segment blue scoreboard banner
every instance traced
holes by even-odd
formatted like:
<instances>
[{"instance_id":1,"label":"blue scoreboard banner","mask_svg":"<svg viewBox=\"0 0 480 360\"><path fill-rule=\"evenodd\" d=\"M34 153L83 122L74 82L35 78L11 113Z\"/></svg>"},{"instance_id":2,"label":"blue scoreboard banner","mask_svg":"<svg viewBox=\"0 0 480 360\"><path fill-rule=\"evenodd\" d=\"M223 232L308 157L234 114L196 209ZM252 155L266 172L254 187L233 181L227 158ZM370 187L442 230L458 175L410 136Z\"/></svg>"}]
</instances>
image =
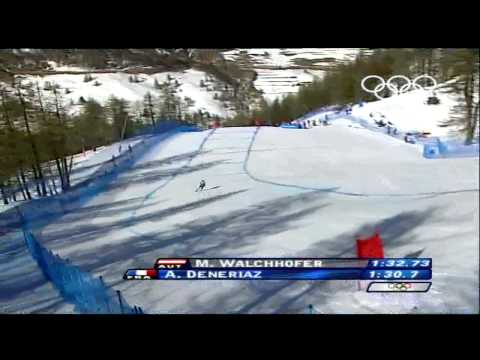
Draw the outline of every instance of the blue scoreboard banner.
<instances>
[{"instance_id":1,"label":"blue scoreboard banner","mask_svg":"<svg viewBox=\"0 0 480 360\"><path fill-rule=\"evenodd\" d=\"M153 268L147 269L133 269L127 270L124 276L124 280L356 280L430 280L432 276L432 258L396 258L374 259L342 258L172 258L166 259L162 258L156 261Z\"/></svg>"}]
</instances>

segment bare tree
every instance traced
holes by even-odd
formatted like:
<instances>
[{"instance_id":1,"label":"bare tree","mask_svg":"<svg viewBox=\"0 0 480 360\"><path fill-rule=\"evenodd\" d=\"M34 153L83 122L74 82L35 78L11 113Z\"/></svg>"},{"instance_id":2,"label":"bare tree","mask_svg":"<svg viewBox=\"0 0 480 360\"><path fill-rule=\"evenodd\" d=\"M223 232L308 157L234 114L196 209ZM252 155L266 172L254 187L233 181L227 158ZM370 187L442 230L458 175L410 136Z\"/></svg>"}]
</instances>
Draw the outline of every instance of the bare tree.
<instances>
[{"instance_id":1,"label":"bare tree","mask_svg":"<svg viewBox=\"0 0 480 360\"><path fill-rule=\"evenodd\" d=\"M43 174L40 162L39 152L34 138L31 131L29 118L27 108L28 106L21 92L20 87L18 83L15 84L16 91L16 95L21 105L23 113L23 117L28 140L30 144L34 160L34 165L33 165L36 169L39 178L41 182L41 195L46 197L47 192Z\"/></svg>"}]
</instances>

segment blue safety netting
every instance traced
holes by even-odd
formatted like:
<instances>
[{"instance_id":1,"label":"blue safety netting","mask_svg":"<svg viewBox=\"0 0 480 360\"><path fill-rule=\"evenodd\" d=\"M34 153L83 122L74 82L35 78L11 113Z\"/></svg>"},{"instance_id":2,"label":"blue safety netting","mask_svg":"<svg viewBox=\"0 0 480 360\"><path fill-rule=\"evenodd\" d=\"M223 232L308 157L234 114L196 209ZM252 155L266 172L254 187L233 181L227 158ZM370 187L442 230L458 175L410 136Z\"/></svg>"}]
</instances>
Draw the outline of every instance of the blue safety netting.
<instances>
[{"instance_id":1,"label":"blue safety netting","mask_svg":"<svg viewBox=\"0 0 480 360\"><path fill-rule=\"evenodd\" d=\"M480 149L478 143L467 145L457 140L451 140L443 141L439 139L433 139L431 142L425 143L423 153L424 157L429 159L446 158L471 157L478 157L480 153Z\"/></svg>"},{"instance_id":2,"label":"blue safety netting","mask_svg":"<svg viewBox=\"0 0 480 360\"><path fill-rule=\"evenodd\" d=\"M24 231L25 242L31 254L48 280L52 282L65 299L75 304L77 312L86 313L143 313L140 308L130 306L120 293L106 287L102 280L82 271L77 267L62 259L41 245L36 239L34 234L39 234L42 228L103 191L116 179L121 172L126 170L131 166L154 146L178 132L193 131L202 131L197 127L190 124L168 121L157 121L157 126L148 130L143 136L143 140L132 146L133 151L119 155L114 161L103 164L89 179L74 186L69 190L55 196L37 199L28 202L0 214L0 224L12 232Z\"/></svg>"},{"instance_id":3,"label":"blue safety netting","mask_svg":"<svg viewBox=\"0 0 480 360\"><path fill-rule=\"evenodd\" d=\"M101 278L96 278L53 253L40 244L32 233L26 231L24 234L26 244L32 256L37 263L46 278L54 284L65 300L75 304L75 310L80 313L85 313L92 314L96 313L103 314L133 314L144 313L138 306L130 306L120 292L107 288Z\"/></svg>"}]
</instances>

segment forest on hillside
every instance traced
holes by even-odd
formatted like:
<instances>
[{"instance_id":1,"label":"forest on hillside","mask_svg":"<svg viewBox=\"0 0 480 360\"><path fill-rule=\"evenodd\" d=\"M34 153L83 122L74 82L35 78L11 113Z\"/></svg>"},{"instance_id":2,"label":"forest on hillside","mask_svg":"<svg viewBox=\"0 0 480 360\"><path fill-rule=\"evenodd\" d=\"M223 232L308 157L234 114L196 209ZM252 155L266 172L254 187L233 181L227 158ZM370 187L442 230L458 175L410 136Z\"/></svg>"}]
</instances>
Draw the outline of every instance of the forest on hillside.
<instances>
[{"instance_id":1,"label":"forest on hillside","mask_svg":"<svg viewBox=\"0 0 480 360\"><path fill-rule=\"evenodd\" d=\"M239 113L234 119L229 119L228 124L232 126L245 125L252 125L258 119L269 125L276 125L293 120L313 110L324 106L352 104L361 101L371 101L376 99L373 95L362 91L361 82L364 77L370 75L376 75L388 78L393 75L401 74L411 78L425 74L429 75L435 78L439 84L448 82L444 89L459 96L460 100L450 115L450 119L446 126L460 124L467 143L471 142L478 127L479 109L479 49L444 49L417 48L413 49L375 49L372 54L366 55L361 52L352 63L338 65L334 71L329 72L321 79L317 79L312 83L301 87L298 93L289 95L270 103L263 101L258 109L250 113ZM383 96L390 96L386 92Z\"/></svg>"}]
</instances>

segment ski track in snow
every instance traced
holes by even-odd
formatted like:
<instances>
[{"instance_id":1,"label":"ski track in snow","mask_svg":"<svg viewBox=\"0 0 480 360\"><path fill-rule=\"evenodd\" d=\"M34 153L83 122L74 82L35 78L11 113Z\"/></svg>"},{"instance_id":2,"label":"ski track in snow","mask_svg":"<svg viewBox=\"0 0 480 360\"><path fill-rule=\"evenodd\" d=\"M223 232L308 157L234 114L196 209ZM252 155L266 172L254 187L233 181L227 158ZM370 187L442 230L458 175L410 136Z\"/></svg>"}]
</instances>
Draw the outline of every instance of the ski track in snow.
<instances>
[{"instance_id":1,"label":"ski track in snow","mask_svg":"<svg viewBox=\"0 0 480 360\"><path fill-rule=\"evenodd\" d=\"M279 183L262 179L252 174L248 169L248 163L253 146L258 133L262 127L257 127L251 139L243 166L245 172L252 180L271 185L298 189L332 193L340 195L360 197L411 197L422 196L443 195L470 192L478 192L480 189L465 189L437 192L410 193L396 194L373 194L337 191L338 187L325 188L323 187L309 187L293 184L289 184ZM291 149L295 151L295 148Z\"/></svg>"},{"instance_id":2,"label":"ski track in snow","mask_svg":"<svg viewBox=\"0 0 480 360\"><path fill-rule=\"evenodd\" d=\"M146 194L138 208L133 211L130 220L134 220L138 209L142 208L149 199L156 193L160 191L171 182L180 174L182 170L186 169L197 155L200 154L204 146L210 137L214 133L216 129L212 129L209 133L203 140L199 146L196 152L188 159L186 164L179 168L169 179L159 186L153 190ZM143 236L145 235L133 229L130 229L130 231L136 235Z\"/></svg>"}]
</instances>

